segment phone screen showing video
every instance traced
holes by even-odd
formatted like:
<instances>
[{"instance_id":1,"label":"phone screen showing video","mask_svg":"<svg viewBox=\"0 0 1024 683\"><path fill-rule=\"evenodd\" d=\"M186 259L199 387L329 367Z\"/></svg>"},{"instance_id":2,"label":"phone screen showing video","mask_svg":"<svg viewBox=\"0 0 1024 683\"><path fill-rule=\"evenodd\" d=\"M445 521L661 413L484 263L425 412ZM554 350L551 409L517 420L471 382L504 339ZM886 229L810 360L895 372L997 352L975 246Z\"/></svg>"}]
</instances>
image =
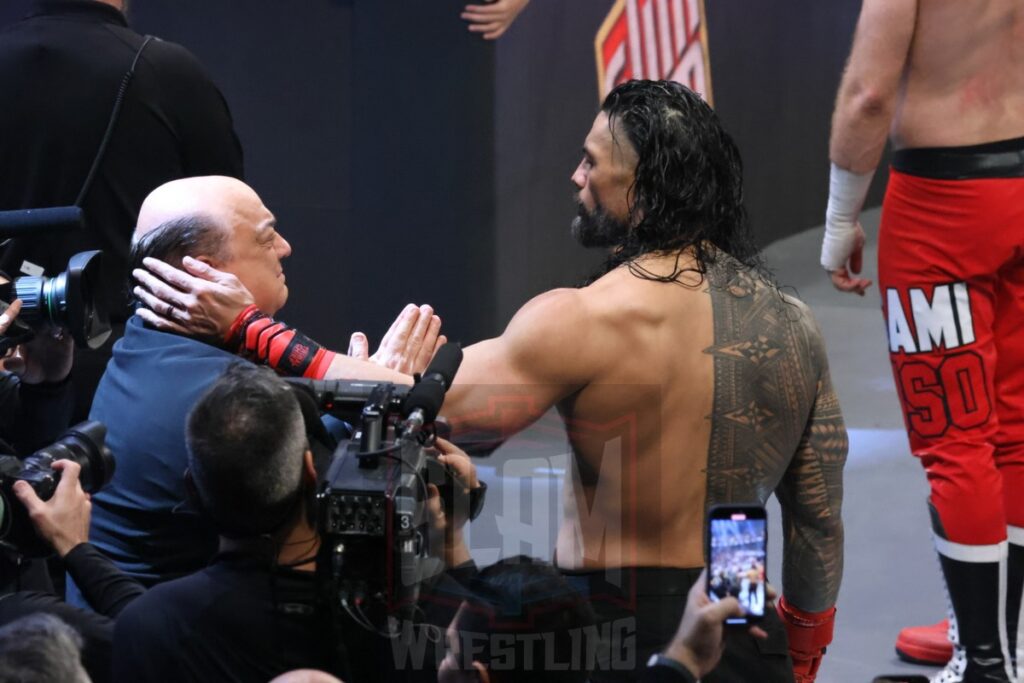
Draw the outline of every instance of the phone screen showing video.
<instances>
[{"instance_id":1,"label":"phone screen showing video","mask_svg":"<svg viewBox=\"0 0 1024 683\"><path fill-rule=\"evenodd\" d=\"M723 518L711 517L710 522L710 565L708 577L708 595L714 602L731 595L738 600L747 617L730 619L726 623L741 624L750 619L758 619L764 615L766 597L765 580L766 545L767 524L762 512L758 517L745 512L731 511Z\"/></svg>"}]
</instances>

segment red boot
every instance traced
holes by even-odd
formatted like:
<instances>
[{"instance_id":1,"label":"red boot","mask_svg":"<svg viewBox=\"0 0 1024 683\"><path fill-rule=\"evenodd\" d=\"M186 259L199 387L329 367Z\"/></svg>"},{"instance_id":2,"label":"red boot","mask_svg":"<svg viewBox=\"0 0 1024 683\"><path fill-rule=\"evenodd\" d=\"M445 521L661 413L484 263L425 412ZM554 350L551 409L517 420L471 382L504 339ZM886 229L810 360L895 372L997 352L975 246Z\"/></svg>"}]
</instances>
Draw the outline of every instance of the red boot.
<instances>
[{"instance_id":1,"label":"red boot","mask_svg":"<svg viewBox=\"0 0 1024 683\"><path fill-rule=\"evenodd\" d=\"M934 666L943 666L953 657L953 648L948 635L949 619L945 619L940 622L929 626L919 626L907 627L901 630L897 638L895 649L899 658L910 663Z\"/></svg>"}]
</instances>

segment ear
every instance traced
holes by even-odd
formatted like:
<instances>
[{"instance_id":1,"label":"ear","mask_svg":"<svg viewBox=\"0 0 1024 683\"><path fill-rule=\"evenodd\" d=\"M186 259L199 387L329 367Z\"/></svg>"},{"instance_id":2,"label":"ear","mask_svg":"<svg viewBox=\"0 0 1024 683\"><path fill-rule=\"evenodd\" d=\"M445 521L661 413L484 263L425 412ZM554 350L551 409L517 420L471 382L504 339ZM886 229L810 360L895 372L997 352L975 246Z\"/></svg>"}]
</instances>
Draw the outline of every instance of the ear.
<instances>
[{"instance_id":1,"label":"ear","mask_svg":"<svg viewBox=\"0 0 1024 683\"><path fill-rule=\"evenodd\" d=\"M220 260L214 259L210 257L205 255L199 256L194 256L195 259L208 266L219 270L223 264Z\"/></svg>"},{"instance_id":2,"label":"ear","mask_svg":"<svg viewBox=\"0 0 1024 683\"><path fill-rule=\"evenodd\" d=\"M308 449L304 452L303 459L303 483L309 486L315 486L317 481L317 475L312 450Z\"/></svg>"}]
</instances>

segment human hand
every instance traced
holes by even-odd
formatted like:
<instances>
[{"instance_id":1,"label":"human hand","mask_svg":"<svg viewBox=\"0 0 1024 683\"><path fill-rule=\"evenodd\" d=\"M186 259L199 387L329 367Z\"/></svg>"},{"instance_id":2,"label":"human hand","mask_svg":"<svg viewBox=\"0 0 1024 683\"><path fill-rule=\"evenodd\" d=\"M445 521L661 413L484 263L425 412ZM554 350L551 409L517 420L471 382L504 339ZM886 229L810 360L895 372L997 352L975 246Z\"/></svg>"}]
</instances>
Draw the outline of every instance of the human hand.
<instances>
[{"instance_id":1,"label":"human hand","mask_svg":"<svg viewBox=\"0 0 1024 683\"><path fill-rule=\"evenodd\" d=\"M49 327L36 332L29 341L16 347L11 354L0 361L0 369L18 375L24 384L54 383L64 380L70 372L73 362L74 347L72 338L59 328ZM0 334L5 334L21 311L21 300L14 300L0 316Z\"/></svg>"},{"instance_id":2,"label":"human hand","mask_svg":"<svg viewBox=\"0 0 1024 683\"><path fill-rule=\"evenodd\" d=\"M20 299L15 299L7 308L3 313L0 313L0 335L5 334L20 312L22 304Z\"/></svg>"},{"instance_id":3,"label":"human hand","mask_svg":"<svg viewBox=\"0 0 1024 683\"><path fill-rule=\"evenodd\" d=\"M471 4L466 6L460 16L469 23L469 32L482 33L482 37L486 40L495 40L503 35L519 14L528 4L529 0L498 0L487 4Z\"/></svg>"},{"instance_id":4,"label":"human hand","mask_svg":"<svg viewBox=\"0 0 1024 683\"><path fill-rule=\"evenodd\" d=\"M12 490L27 510L31 521L40 537L47 541L62 558L76 546L88 540L91 511L91 498L82 488L80 482L80 464L67 460L58 460L53 463L53 469L61 472L61 478L52 497L47 501L42 501L30 484L24 481L15 482Z\"/></svg>"},{"instance_id":5,"label":"human hand","mask_svg":"<svg viewBox=\"0 0 1024 683\"><path fill-rule=\"evenodd\" d=\"M435 447L439 452L437 459L448 468L452 479L452 492L455 503L452 507L450 519L443 505L438 487L433 484L428 484L428 494L427 507L436 534L443 537L444 548L443 558L448 566L453 567L471 560L462 532L469 515L469 499L470 491L481 487L475 466L467 454L453 444L441 438L436 438Z\"/></svg>"},{"instance_id":6,"label":"human hand","mask_svg":"<svg viewBox=\"0 0 1024 683\"><path fill-rule=\"evenodd\" d=\"M709 674L717 665L724 651L724 623L727 618L743 616L744 612L737 599L731 596L713 603L705 592L707 569L690 588L684 613L679 627L664 654L686 666L697 679ZM758 626L750 626L750 633L756 637L767 638L766 632ZM768 589L768 598L774 598L774 590Z\"/></svg>"},{"instance_id":7,"label":"human hand","mask_svg":"<svg viewBox=\"0 0 1024 683\"><path fill-rule=\"evenodd\" d=\"M862 225L858 222L853 225L855 230L852 236L852 243L850 247L850 255L846 264L830 272L830 277L836 289L843 292L854 293L864 297L867 288L873 283L870 279L854 277L861 272L863 259L863 249L865 242L865 237Z\"/></svg>"},{"instance_id":8,"label":"human hand","mask_svg":"<svg viewBox=\"0 0 1024 683\"><path fill-rule=\"evenodd\" d=\"M372 357L368 355L369 344L365 333L357 332L352 334L347 355L374 363L405 374L423 373L437 350L447 342L447 337L440 334L441 320L429 305L417 306L409 303L398 316L382 339L379 347Z\"/></svg>"},{"instance_id":9,"label":"human hand","mask_svg":"<svg viewBox=\"0 0 1024 683\"><path fill-rule=\"evenodd\" d=\"M143 262L145 269L135 269L132 274L140 284L133 289L134 294L144 303L145 307L136 311L142 319L157 329L193 336L223 339L239 314L254 302L252 295L236 276L216 269L187 255L183 260L184 271L157 259L146 257Z\"/></svg>"}]
</instances>

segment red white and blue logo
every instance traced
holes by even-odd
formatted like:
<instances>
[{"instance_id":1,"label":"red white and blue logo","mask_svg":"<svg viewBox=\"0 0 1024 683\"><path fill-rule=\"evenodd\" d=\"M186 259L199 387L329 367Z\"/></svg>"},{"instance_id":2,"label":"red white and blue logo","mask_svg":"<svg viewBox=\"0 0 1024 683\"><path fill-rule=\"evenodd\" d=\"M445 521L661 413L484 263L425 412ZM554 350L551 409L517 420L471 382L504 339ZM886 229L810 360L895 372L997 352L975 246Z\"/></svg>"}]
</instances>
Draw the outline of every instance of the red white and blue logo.
<instances>
[{"instance_id":1,"label":"red white and blue logo","mask_svg":"<svg viewBox=\"0 0 1024 683\"><path fill-rule=\"evenodd\" d=\"M660 79L677 81L702 95L708 103L713 103L704 4L703 0L617 0L601 27L595 41L599 89L601 99L617 85L631 79Z\"/></svg>"}]
</instances>

